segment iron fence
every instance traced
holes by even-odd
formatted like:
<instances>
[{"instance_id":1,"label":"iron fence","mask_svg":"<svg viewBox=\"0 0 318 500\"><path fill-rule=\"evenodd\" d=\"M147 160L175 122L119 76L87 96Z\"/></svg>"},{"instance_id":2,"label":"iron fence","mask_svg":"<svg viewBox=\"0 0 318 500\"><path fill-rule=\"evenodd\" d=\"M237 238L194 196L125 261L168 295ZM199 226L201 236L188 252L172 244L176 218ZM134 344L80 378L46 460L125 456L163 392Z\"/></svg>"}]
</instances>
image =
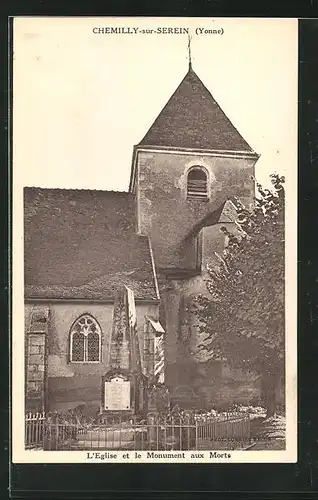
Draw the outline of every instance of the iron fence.
<instances>
[{"instance_id":1,"label":"iron fence","mask_svg":"<svg viewBox=\"0 0 318 500\"><path fill-rule=\"evenodd\" d=\"M43 444L44 434L46 422L46 417L45 413L37 413L33 414L31 413L27 413L25 419L25 449L40 448Z\"/></svg>"},{"instance_id":2,"label":"iron fence","mask_svg":"<svg viewBox=\"0 0 318 500\"><path fill-rule=\"evenodd\" d=\"M25 449L33 448L47 450L135 450L139 451L148 450L185 450L208 449L233 449L241 447L242 443L249 443L250 437L250 420L248 414L228 413L214 416L181 415L183 416L148 414L144 420L134 418L124 421L119 418L102 418L99 423L93 422L81 422L79 418L68 421L60 416L52 416L43 414L27 415L25 421Z\"/></svg>"},{"instance_id":3,"label":"iron fence","mask_svg":"<svg viewBox=\"0 0 318 500\"><path fill-rule=\"evenodd\" d=\"M250 442L251 437L250 418L249 413L231 413L233 412L219 415L215 417L200 417L196 419L197 436L196 443L196 449L234 449L247 447Z\"/></svg>"}]
</instances>

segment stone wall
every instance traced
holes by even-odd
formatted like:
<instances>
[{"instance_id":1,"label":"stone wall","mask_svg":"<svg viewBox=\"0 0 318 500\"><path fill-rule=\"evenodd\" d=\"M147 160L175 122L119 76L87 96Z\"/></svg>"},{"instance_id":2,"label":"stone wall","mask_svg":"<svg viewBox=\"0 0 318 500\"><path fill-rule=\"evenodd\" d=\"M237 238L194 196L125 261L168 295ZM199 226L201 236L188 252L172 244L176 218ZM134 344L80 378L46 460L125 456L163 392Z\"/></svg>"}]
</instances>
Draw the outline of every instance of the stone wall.
<instances>
[{"instance_id":1,"label":"stone wall","mask_svg":"<svg viewBox=\"0 0 318 500\"><path fill-rule=\"evenodd\" d=\"M231 369L223 362L209 360L208 356L199 350L202 337L198 330L196 317L191 311L191 303L193 296L205 290L204 278L206 277L204 273L202 275L186 280L170 280L161 292L165 304L166 324L165 346L166 368L165 379L173 394L181 387L186 386L193 392L202 407L207 408L228 406L233 403L249 404L260 400L261 394L260 381L255 374L238 370Z\"/></svg>"},{"instance_id":2,"label":"stone wall","mask_svg":"<svg viewBox=\"0 0 318 500\"><path fill-rule=\"evenodd\" d=\"M26 376L26 410L44 410L45 406L45 394L46 372L46 339L44 334L27 334L27 353Z\"/></svg>"},{"instance_id":3,"label":"stone wall","mask_svg":"<svg viewBox=\"0 0 318 500\"><path fill-rule=\"evenodd\" d=\"M227 199L235 195L245 200L251 201L254 193L254 183L251 178L254 173L255 159L218 157L198 154L179 154L171 152L139 152L138 157L136 190L138 210L138 228L141 234L150 234L157 268L166 267L181 268L189 266L195 266L195 262L189 263L187 256L182 256L181 250L184 240L197 223L209 214L220 208ZM209 174L209 201L188 200L186 195L187 173L192 165L201 165Z\"/></svg>"}]
</instances>

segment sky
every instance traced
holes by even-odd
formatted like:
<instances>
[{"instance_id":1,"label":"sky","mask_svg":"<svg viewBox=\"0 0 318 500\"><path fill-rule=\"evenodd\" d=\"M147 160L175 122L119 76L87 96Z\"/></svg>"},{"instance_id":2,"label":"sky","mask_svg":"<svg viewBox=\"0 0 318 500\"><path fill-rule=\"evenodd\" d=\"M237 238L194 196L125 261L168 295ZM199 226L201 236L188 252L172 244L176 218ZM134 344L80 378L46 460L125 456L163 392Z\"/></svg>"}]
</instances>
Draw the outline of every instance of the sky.
<instances>
[{"instance_id":1,"label":"sky","mask_svg":"<svg viewBox=\"0 0 318 500\"><path fill-rule=\"evenodd\" d=\"M14 30L13 93L13 181L20 186L128 190L133 146L141 140L188 70L188 38L186 34L142 34L141 29L151 30L159 27L188 28L191 35L192 66L194 70L244 138L256 152L261 155L256 165L256 178L266 185L269 173L276 172L287 175L297 169L297 19L175 18L20 18L15 19ZM93 28L110 28L138 28L138 34L93 33ZM213 34L210 30L220 30L222 34Z\"/></svg>"}]
</instances>

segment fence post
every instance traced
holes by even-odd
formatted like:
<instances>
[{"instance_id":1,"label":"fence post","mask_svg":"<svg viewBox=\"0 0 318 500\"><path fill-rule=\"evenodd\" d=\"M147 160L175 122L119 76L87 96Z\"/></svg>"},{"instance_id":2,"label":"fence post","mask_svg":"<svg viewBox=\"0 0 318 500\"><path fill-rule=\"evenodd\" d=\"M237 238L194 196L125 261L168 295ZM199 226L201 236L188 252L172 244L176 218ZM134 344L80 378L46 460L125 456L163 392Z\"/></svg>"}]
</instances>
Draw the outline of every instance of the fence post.
<instances>
[{"instance_id":1,"label":"fence post","mask_svg":"<svg viewBox=\"0 0 318 500\"><path fill-rule=\"evenodd\" d=\"M55 426L56 428L55 439L56 437L56 450L60 449L59 448L59 415L57 415L56 420Z\"/></svg>"},{"instance_id":2,"label":"fence post","mask_svg":"<svg viewBox=\"0 0 318 500\"><path fill-rule=\"evenodd\" d=\"M147 421L148 437L149 445L149 449L152 449L153 444L156 440L155 418L153 415L148 415Z\"/></svg>"},{"instance_id":3,"label":"fence post","mask_svg":"<svg viewBox=\"0 0 318 500\"><path fill-rule=\"evenodd\" d=\"M251 435L250 420L250 414L248 414L247 430L248 438L249 443L251 439Z\"/></svg>"},{"instance_id":4,"label":"fence post","mask_svg":"<svg viewBox=\"0 0 318 500\"><path fill-rule=\"evenodd\" d=\"M198 421L199 420L195 419L195 450L198 450Z\"/></svg>"}]
</instances>

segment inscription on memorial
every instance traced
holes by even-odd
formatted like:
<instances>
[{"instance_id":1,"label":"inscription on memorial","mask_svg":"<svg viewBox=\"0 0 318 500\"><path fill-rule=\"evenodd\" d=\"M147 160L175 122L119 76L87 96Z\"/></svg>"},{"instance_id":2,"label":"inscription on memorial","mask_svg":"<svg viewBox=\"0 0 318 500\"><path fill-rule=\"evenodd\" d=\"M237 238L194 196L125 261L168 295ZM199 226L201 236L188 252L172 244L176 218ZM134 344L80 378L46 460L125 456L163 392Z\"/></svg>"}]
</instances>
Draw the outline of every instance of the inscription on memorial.
<instances>
[{"instance_id":1,"label":"inscription on memorial","mask_svg":"<svg viewBox=\"0 0 318 500\"><path fill-rule=\"evenodd\" d=\"M121 377L115 377L109 381L105 382L105 399L104 404L105 410L130 410L130 381L123 380Z\"/></svg>"}]
</instances>

